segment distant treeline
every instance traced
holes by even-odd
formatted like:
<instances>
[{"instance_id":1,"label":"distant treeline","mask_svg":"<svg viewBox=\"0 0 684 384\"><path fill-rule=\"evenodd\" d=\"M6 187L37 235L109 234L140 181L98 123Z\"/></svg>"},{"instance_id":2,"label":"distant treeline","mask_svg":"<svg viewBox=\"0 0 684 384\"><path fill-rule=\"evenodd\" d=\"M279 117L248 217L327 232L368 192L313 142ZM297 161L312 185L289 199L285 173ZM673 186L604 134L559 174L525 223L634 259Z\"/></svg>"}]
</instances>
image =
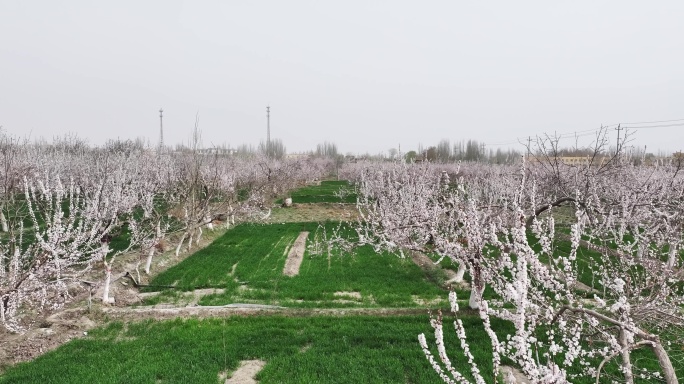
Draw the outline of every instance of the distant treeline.
<instances>
[{"instance_id":1,"label":"distant treeline","mask_svg":"<svg viewBox=\"0 0 684 384\"><path fill-rule=\"evenodd\" d=\"M425 148L420 144L417 151L409 151L403 157L408 161L420 161L439 162L443 163L459 161L482 161L498 163L500 164L513 163L520 160L522 152L511 149L504 149L499 148L495 150L490 148L486 148L486 144L473 140L464 140L458 141L452 144L449 140L443 139L435 146L430 146Z\"/></svg>"}]
</instances>

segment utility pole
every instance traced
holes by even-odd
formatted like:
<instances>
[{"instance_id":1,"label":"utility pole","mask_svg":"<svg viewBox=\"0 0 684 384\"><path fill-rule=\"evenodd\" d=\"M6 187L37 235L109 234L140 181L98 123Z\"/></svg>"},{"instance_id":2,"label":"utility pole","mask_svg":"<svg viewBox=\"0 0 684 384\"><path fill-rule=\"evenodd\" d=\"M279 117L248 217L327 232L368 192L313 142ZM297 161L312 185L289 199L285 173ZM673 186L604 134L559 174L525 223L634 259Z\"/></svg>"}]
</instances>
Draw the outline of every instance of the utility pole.
<instances>
[{"instance_id":1,"label":"utility pole","mask_svg":"<svg viewBox=\"0 0 684 384\"><path fill-rule=\"evenodd\" d=\"M647 147L648 146L644 145L644 150L642 158L642 164L645 164L646 155L647 149Z\"/></svg>"},{"instance_id":2,"label":"utility pole","mask_svg":"<svg viewBox=\"0 0 684 384\"><path fill-rule=\"evenodd\" d=\"M160 124L160 132L159 145L159 149L162 150L164 146L163 129L163 109L160 108L159 112Z\"/></svg>"},{"instance_id":3,"label":"utility pole","mask_svg":"<svg viewBox=\"0 0 684 384\"><path fill-rule=\"evenodd\" d=\"M267 137L266 148L267 156L271 157L270 156L271 149L270 132L270 106L266 106L267 116Z\"/></svg>"},{"instance_id":4,"label":"utility pole","mask_svg":"<svg viewBox=\"0 0 684 384\"><path fill-rule=\"evenodd\" d=\"M486 156L485 151L485 144L483 143L480 144L482 155L484 157Z\"/></svg>"},{"instance_id":5,"label":"utility pole","mask_svg":"<svg viewBox=\"0 0 684 384\"><path fill-rule=\"evenodd\" d=\"M530 149L531 143L531 138L532 137L528 136L528 140L526 141L528 141L527 152L527 158L529 159L531 153Z\"/></svg>"},{"instance_id":6,"label":"utility pole","mask_svg":"<svg viewBox=\"0 0 684 384\"><path fill-rule=\"evenodd\" d=\"M620 151L620 132L622 129L620 124L619 123L617 128L614 128L618 131L617 140L616 155L618 155Z\"/></svg>"}]
</instances>

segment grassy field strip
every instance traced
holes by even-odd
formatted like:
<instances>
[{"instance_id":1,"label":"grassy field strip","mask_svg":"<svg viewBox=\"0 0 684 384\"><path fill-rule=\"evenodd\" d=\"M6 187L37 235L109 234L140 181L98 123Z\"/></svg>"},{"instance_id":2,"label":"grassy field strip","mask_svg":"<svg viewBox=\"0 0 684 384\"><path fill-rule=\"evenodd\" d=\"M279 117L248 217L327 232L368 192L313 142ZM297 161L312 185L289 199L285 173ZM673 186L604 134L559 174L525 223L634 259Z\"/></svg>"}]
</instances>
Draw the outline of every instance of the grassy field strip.
<instances>
[{"instance_id":1,"label":"grassy field strip","mask_svg":"<svg viewBox=\"0 0 684 384\"><path fill-rule=\"evenodd\" d=\"M105 327L91 330L87 337L73 341L26 364L20 364L10 368L0 378L1 383L217 383L219 378L237 370L242 361L259 360L267 363L255 378L261 383L396 383L435 384L441 382L427 362L417 342L417 334L432 332L426 312L417 316L397 316L378 318L374 316L289 318L280 316L174 320L127 323L114 322ZM472 352L481 365L487 382L493 382L492 372L485 370L491 357L491 346L486 342ZM486 340L486 334L475 317L463 320L472 331L469 338ZM458 341L453 332L445 332L445 342L456 346ZM456 364L463 366L468 363L464 355L454 354L452 358ZM508 328L507 324L496 322L497 328Z\"/></svg>"},{"instance_id":2,"label":"grassy field strip","mask_svg":"<svg viewBox=\"0 0 684 384\"><path fill-rule=\"evenodd\" d=\"M294 204L321 203L341 203L352 204L356 203L357 196L353 186L346 181L321 181L319 185L312 185L304 187L292 192L290 195ZM282 199L275 202L282 205Z\"/></svg>"},{"instance_id":3,"label":"grassy field strip","mask_svg":"<svg viewBox=\"0 0 684 384\"><path fill-rule=\"evenodd\" d=\"M225 293L203 296L198 304L208 306L219 306L235 303L246 303L306 308L389 307L387 308L437 306L448 307L445 290L439 285L447 279L437 273L426 273L408 259L401 259L391 254L376 254L371 247L360 247L350 254L335 253L329 261L327 254L311 254L305 247L298 275L290 277L283 275L287 256L295 247L291 240L299 237L299 242L306 238L302 232L309 232L308 238L315 238L314 234L319 228L319 223L288 223L267 225L242 224L230 230L211 245L157 276L150 284L155 285L168 285L173 282L186 291L203 288L223 288ZM177 292L165 292L158 297L145 300L145 304L172 303L180 297ZM340 297L340 292L354 292L355 297Z\"/></svg>"},{"instance_id":4,"label":"grassy field strip","mask_svg":"<svg viewBox=\"0 0 684 384\"><path fill-rule=\"evenodd\" d=\"M355 316L322 316L311 310L309 316L298 317L282 316L240 316L225 318L197 319L150 320L122 323L115 320L104 327L90 330L86 337L72 341L30 362L10 367L0 378L1 383L216 383L220 375L236 371L242 361L259 360L267 363L255 378L262 383L440 383L439 378L426 361L417 342L417 335L424 332L429 340L434 340L426 310L420 314L381 316L377 313ZM494 382L491 370L491 344L476 314L465 312L458 316L464 324L474 359L481 369L487 383ZM467 375L467 359L458 349L459 342L450 325L455 319L445 314L445 341L451 360ZM492 319L492 327L500 335L513 332L513 324L499 319ZM653 360L645 358L650 351L638 350L633 352L636 367ZM577 377L572 382L582 384L595 382L591 377ZM611 375L617 374L617 364L605 367ZM637 378L636 383L646 383Z\"/></svg>"},{"instance_id":5,"label":"grassy field strip","mask_svg":"<svg viewBox=\"0 0 684 384\"><path fill-rule=\"evenodd\" d=\"M269 225L242 224L232 229L209 246L155 277L153 285L177 284L179 289L159 292L159 297L145 299L148 304L171 302L167 307L144 306L132 308L104 307L101 314L111 322L106 327L89 330L87 337L72 341L32 362L10 367L0 379L0 383L178 383L248 382L255 379L262 383L437 383L441 382L424 358L417 342L417 334L425 333L432 346L433 332L429 324L428 309L447 308L446 292L442 287L455 273L457 265L447 259L434 266L433 254L403 260L392 254L377 254L369 246L358 248L352 253L312 254L304 247L298 275L289 277L282 273L297 242L315 237L320 224L311 222ZM487 382L494 382L491 366L491 344L475 311L462 309L458 316L466 328L471 351ZM453 364L468 376L467 360L459 350L459 343L451 326L455 318L443 310L445 343ZM334 195L345 182L325 182L307 192L313 200ZM632 356L638 369L656 361L648 350L636 350ZM491 325L500 337L513 332L513 324L494 317ZM582 247L577 257L579 265L587 265L595 260L596 252ZM568 239L558 238L555 243L557 253L569 252ZM459 304L466 309L468 290L458 285ZM612 362L604 368L608 376L620 376L617 364ZM586 283L594 282L589 269L583 269L578 279ZM571 379L575 384L593 383L594 379L582 376ZM491 299L495 294L489 287L484 296ZM240 379L242 366L252 369ZM73 316L89 316L84 309ZM295 208L283 208L282 212L294 212Z\"/></svg>"},{"instance_id":6,"label":"grassy field strip","mask_svg":"<svg viewBox=\"0 0 684 384\"><path fill-rule=\"evenodd\" d=\"M287 257L283 270L283 274L290 277L298 275L301 264L303 260L306 249L306 243L309 233L310 232L304 231L299 234L299 235L290 248Z\"/></svg>"}]
</instances>

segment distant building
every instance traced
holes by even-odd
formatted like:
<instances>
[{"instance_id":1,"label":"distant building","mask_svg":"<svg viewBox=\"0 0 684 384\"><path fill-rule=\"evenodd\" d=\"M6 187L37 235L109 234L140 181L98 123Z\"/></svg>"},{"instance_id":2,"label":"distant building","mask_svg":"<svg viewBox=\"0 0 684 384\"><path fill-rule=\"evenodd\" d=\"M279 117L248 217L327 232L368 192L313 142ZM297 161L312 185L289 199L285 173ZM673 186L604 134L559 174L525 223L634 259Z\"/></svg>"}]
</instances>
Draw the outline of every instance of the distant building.
<instances>
[{"instance_id":1,"label":"distant building","mask_svg":"<svg viewBox=\"0 0 684 384\"><path fill-rule=\"evenodd\" d=\"M307 159L312 156L310 153L306 153L302 152L303 153L289 153L285 155L286 160L287 159L294 160Z\"/></svg>"},{"instance_id":2,"label":"distant building","mask_svg":"<svg viewBox=\"0 0 684 384\"><path fill-rule=\"evenodd\" d=\"M212 155L235 155L237 152L237 150L230 148L210 147L212 148L203 148L197 149L197 152L201 154Z\"/></svg>"},{"instance_id":3,"label":"distant building","mask_svg":"<svg viewBox=\"0 0 684 384\"><path fill-rule=\"evenodd\" d=\"M591 164L594 165L602 165L609 161L611 157L601 156L593 157L589 156L585 156L573 157L569 156L551 157L541 157L531 156L525 160L530 163L561 163L565 165L576 166L583 166Z\"/></svg>"}]
</instances>

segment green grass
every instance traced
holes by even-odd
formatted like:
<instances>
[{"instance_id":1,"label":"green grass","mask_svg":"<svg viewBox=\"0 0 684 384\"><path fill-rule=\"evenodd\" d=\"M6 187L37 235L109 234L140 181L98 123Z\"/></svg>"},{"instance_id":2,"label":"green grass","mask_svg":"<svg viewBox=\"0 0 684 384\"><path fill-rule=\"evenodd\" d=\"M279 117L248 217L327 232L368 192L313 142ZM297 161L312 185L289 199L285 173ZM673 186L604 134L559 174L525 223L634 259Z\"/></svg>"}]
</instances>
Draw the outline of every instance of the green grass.
<instances>
[{"instance_id":1,"label":"green grass","mask_svg":"<svg viewBox=\"0 0 684 384\"><path fill-rule=\"evenodd\" d=\"M439 383L440 379L427 362L417 342L417 334L424 333L432 340L427 314L423 316L316 318L258 317L197 320L149 321L131 324L113 323L103 328L92 330L87 338L73 341L28 363L20 364L9 369L0 378L0 383L217 383L219 372L233 372L241 360L262 359L268 363L256 378L262 383ZM464 321L469 330L468 336L474 346L472 351L488 382L493 382L491 368L491 347L478 319L467 316ZM453 330L445 321L445 338L447 345L458 346ZM464 356L453 352L452 357L459 366L466 367ZM510 327L502 321L494 321L498 329Z\"/></svg>"},{"instance_id":2,"label":"green grass","mask_svg":"<svg viewBox=\"0 0 684 384\"><path fill-rule=\"evenodd\" d=\"M294 204L305 203L356 203L357 197L353 185L346 181L321 181L320 185L307 186L294 191L290 195ZM340 191L347 192L340 196ZM282 199L275 203L282 203Z\"/></svg>"},{"instance_id":3,"label":"green grass","mask_svg":"<svg viewBox=\"0 0 684 384\"><path fill-rule=\"evenodd\" d=\"M582 283L597 290L602 290L603 286L597 280L593 273L592 265L603 262L604 256L599 252L580 246L577 250L577 257L575 262L577 269L577 280ZM564 237L556 236L553 243L553 252L555 257L564 256L568 256L572 247L571 242ZM531 246L536 252L541 253L541 246L535 236L530 232L527 233L528 241ZM544 254L540 254L539 259L541 262L548 265L550 261L548 256Z\"/></svg>"},{"instance_id":4,"label":"green grass","mask_svg":"<svg viewBox=\"0 0 684 384\"><path fill-rule=\"evenodd\" d=\"M257 378L262 383L435 383L441 382L423 356L415 337L425 332L430 344L434 344L427 314L419 316L359 317L292 317L274 316L197 320L149 321L129 324L115 323L91 331L88 337L70 342L32 362L10 367L0 379L0 383L216 383L219 372L233 372L241 360L262 359L268 363ZM224 288L226 293L204 296L199 305L220 305L232 303L257 303L306 308L367 307L417 307L414 296L430 302L433 308L446 306L446 292L440 286L445 278L440 268L423 271L410 261L391 254L376 254L370 247L361 247L348 254L313 254L307 251L298 276L288 278L282 274L288 248L301 231L310 231L309 241L313 240L319 227L317 223L290 223L268 225L240 224L205 248L155 277L150 285L176 285L178 290L169 290L145 304L177 300L182 292L199 288ZM490 341L473 311L464 310L459 315L465 326L471 350L487 382L492 382ZM445 344L452 360L461 372L469 376L465 358L461 352L451 324L454 318L444 318ZM600 260L599 253L581 248L577 260L580 271L579 280L591 286L590 263ZM304 199L330 198L345 182L323 182L321 186L298 191ZM650 350L633 351L632 358L636 366L658 370L657 362ZM512 324L498 319L491 319L493 327L501 337L514 332ZM617 362L613 361L605 367L608 377L620 379ZM555 252L568 253L570 242L563 239L555 239ZM593 378L582 376L571 379L573 383L594 383ZM362 297L336 296L334 292L356 292ZM673 359L679 375L684 376L684 365L677 364L679 355ZM441 267L455 270L457 266L445 258ZM487 287L485 298L496 297L494 291ZM459 291L461 301L467 297L467 291ZM579 374L578 370L571 368L569 374ZM328 230L337 224L326 223Z\"/></svg>"},{"instance_id":5,"label":"green grass","mask_svg":"<svg viewBox=\"0 0 684 384\"><path fill-rule=\"evenodd\" d=\"M447 306L446 291L439 286L439 278L423 271L409 259L403 259L389 253L377 254L368 246L361 247L349 254L334 253L330 258L327 254L312 255L307 249L298 275L293 277L282 275L288 248L301 231L309 231L309 244L313 239L319 224L313 223L290 223L267 225L242 224L229 231L209 246L156 276L149 284L162 286L174 284L182 290L190 290L198 288L224 288L226 293L206 296L200 300L199 305L223 305L233 303L255 303L307 308L320 307L417 307L414 297L430 302L432 307ZM158 298L149 299L146 304L154 304L169 298L161 294ZM358 292L362 297L340 296L336 292ZM328 222L327 227L336 225Z\"/></svg>"},{"instance_id":6,"label":"green grass","mask_svg":"<svg viewBox=\"0 0 684 384\"><path fill-rule=\"evenodd\" d=\"M87 337L72 341L30 362L10 367L0 378L0 384L9 383L216 383L220 372L233 372L242 360L262 359L268 363L256 378L262 383L441 383L439 379L426 360L417 342L417 335L425 332L432 354L436 354L432 329L426 314L414 316L371 317L367 316L329 317L234 317L219 319L182 319L160 322L150 320L138 323L125 324L117 322L91 331ZM461 314L471 351L487 383L493 382L490 341L476 316ZM469 367L452 327L453 317L444 316L445 345L452 361L462 374L470 377ZM649 350L633 351L632 357L636 367L657 369L657 362ZM513 332L513 324L499 319L491 319L493 329L501 336ZM614 362L605 366L606 375L619 379L618 365ZM585 376L572 378L574 384L594 383L594 379ZM570 375L580 372L570 369ZM648 383L637 378L636 383Z\"/></svg>"}]
</instances>

